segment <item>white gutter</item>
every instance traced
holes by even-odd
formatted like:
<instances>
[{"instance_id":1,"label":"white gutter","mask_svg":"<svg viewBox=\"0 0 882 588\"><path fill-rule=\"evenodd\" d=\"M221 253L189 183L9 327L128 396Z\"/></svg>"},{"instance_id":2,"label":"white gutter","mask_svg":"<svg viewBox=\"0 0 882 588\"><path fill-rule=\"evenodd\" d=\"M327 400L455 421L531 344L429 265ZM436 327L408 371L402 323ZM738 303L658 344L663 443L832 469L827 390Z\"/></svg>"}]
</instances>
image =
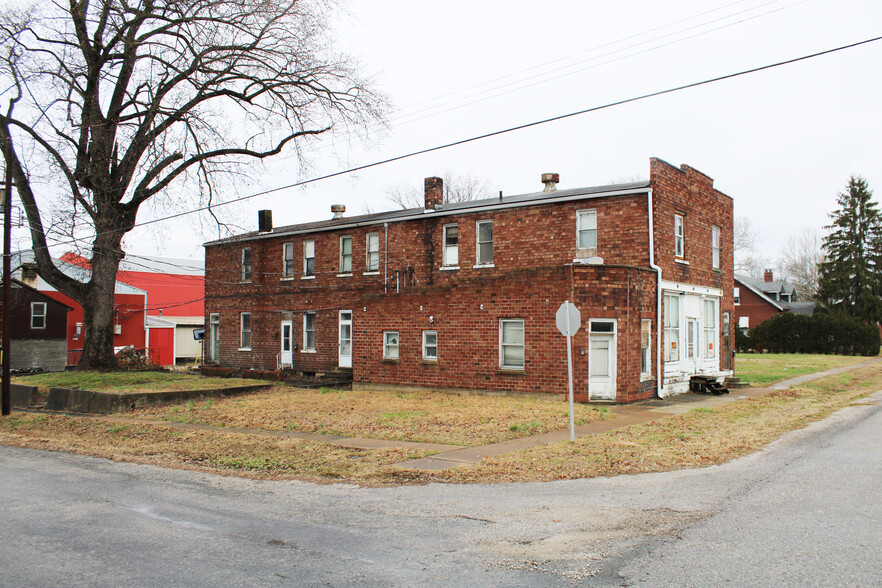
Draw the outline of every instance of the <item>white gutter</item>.
<instances>
[{"instance_id":1,"label":"white gutter","mask_svg":"<svg viewBox=\"0 0 882 588\"><path fill-rule=\"evenodd\" d=\"M662 291L661 287L662 277L662 269L654 262L654 232L652 201L652 188L650 188L647 193L648 228L649 234L649 266L656 271L658 277L657 282L656 321L657 330L656 337L657 346L656 355L657 372L656 389L656 393L659 398L663 398L663 359L661 343L662 329L662 314L661 310L662 302Z\"/></svg>"}]
</instances>

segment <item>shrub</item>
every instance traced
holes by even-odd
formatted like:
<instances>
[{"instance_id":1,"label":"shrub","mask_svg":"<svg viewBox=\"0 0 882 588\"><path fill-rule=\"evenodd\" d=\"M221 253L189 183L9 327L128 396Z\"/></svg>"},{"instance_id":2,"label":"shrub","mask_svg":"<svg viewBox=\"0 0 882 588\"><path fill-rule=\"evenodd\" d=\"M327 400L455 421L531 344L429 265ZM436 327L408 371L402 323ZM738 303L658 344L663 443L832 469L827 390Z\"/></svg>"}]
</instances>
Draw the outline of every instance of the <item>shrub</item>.
<instances>
[{"instance_id":1,"label":"shrub","mask_svg":"<svg viewBox=\"0 0 882 588\"><path fill-rule=\"evenodd\" d=\"M784 313L779 314L765 321L750 332L742 348L740 340L738 349L752 348L758 350L767 350L774 353L810 353L875 356L880 352L880 334L877 326L863 323L843 313L833 312L818 312L812 316Z\"/></svg>"}]
</instances>

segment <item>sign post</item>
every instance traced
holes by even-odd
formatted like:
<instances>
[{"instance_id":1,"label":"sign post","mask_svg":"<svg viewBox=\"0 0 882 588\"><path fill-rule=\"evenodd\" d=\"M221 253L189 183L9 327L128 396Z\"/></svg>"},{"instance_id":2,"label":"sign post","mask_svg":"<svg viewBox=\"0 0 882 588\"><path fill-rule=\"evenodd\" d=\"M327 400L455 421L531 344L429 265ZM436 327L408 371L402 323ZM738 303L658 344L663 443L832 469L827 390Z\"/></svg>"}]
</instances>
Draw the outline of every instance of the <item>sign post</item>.
<instances>
[{"instance_id":1,"label":"sign post","mask_svg":"<svg viewBox=\"0 0 882 588\"><path fill-rule=\"evenodd\" d=\"M556 312L556 325L558 329L566 338L568 377L569 405L570 429L570 440L575 441L574 418L573 393L572 352L571 338L578 330L581 324L581 315L579 310L566 299Z\"/></svg>"}]
</instances>

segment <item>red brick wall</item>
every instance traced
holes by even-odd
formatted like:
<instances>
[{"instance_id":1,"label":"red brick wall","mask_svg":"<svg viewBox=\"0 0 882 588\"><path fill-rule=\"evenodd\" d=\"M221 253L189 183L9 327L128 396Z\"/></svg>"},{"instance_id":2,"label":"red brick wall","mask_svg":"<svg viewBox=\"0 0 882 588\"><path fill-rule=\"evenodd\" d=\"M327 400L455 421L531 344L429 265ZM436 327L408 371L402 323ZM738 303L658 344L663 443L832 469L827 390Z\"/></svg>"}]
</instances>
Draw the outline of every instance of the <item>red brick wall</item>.
<instances>
[{"instance_id":1,"label":"red brick wall","mask_svg":"<svg viewBox=\"0 0 882 588\"><path fill-rule=\"evenodd\" d=\"M737 327L740 317L745 316L749 316L749 329L753 329L766 320L782 312L773 306L765 299L761 297L745 286L739 284L740 304L734 307L735 317L734 325Z\"/></svg>"},{"instance_id":2,"label":"red brick wall","mask_svg":"<svg viewBox=\"0 0 882 588\"><path fill-rule=\"evenodd\" d=\"M661 279L721 289L723 294L720 306L718 321L721 339L720 346L723 352L720 358L720 368L724 370L732 369L732 350L734 346L734 327L730 325L729 338L723 332L723 314L729 312L731 325L737 326L733 311L734 264L733 251L733 224L734 210L732 198L713 188L713 179L687 165L677 168L657 158L652 158L650 164L650 177L653 193L655 263L663 269ZM685 263L676 262L674 252L674 214L685 215ZM716 270L712 266L712 225L721 228L720 268Z\"/></svg>"}]
</instances>

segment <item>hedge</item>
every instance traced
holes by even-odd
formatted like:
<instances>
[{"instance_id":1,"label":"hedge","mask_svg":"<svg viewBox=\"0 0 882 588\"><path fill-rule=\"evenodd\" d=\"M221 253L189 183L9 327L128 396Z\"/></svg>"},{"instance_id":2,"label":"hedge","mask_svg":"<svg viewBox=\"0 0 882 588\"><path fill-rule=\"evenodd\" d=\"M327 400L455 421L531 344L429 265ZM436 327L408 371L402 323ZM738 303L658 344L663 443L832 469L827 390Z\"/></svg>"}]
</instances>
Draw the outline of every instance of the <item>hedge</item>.
<instances>
[{"instance_id":1,"label":"hedge","mask_svg":"<svg viewBox=\"0 0 882 588\"><path fill-rule=\"evenodd\" d=\"M863 323L842 313L826 312L818 312L811 316L789 313L781 313L765 321L745 335L739 331L736 334L736 345L739 350L765 350L775 353L806 353L874 356L879 354L882 342L878 326Z\"/></svg>"}]
</instances>

